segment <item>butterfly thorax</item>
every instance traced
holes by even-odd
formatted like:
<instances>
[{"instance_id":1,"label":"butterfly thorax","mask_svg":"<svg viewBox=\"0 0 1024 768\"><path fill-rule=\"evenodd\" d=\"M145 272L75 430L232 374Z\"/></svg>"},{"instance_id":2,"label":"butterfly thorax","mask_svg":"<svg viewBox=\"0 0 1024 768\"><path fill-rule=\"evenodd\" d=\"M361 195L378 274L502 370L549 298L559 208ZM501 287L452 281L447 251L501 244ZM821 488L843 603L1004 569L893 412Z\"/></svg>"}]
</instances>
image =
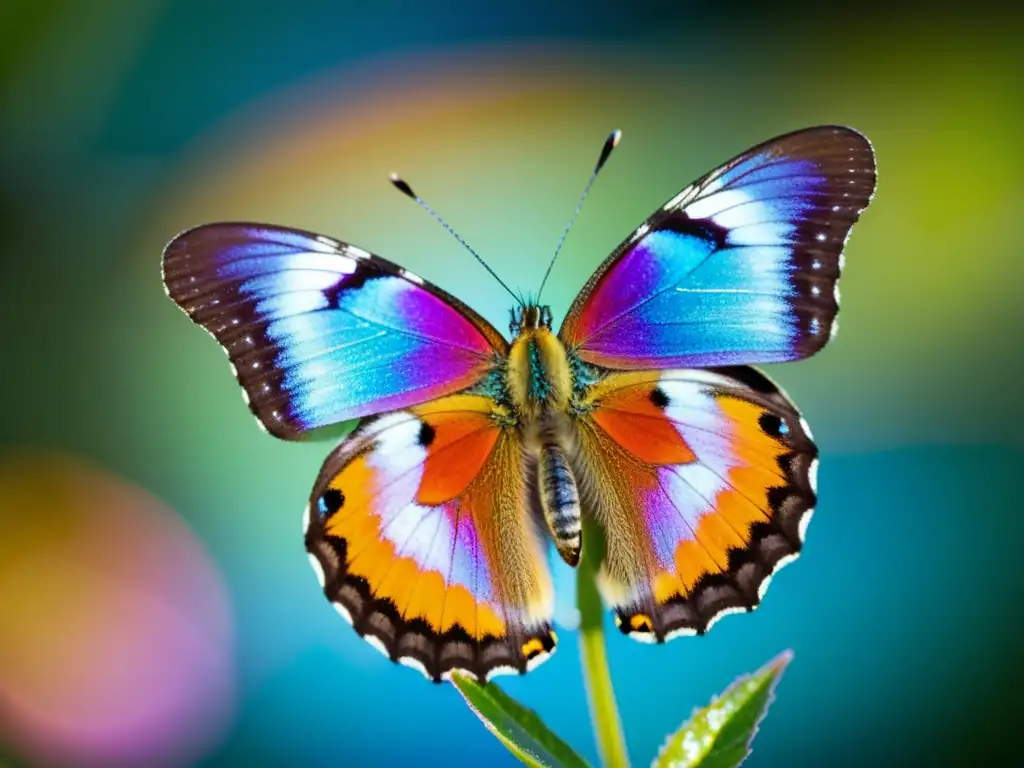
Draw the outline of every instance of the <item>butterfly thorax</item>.
<instances>
[{"instance_id":1,"label":"butterfly thorax","mask_svg":"<svg viewBox=\"0 0 1024 768\"><path fill-rule=\"evenodd\" d=\"M548 307L529 306L513 313L512 331L515 337L508 356L506 390L517 413L524 420L541 419L548 414L564 412L570 401L573 379L566 349L551 329L551 313Z\"/></svg>"}]
</instances>

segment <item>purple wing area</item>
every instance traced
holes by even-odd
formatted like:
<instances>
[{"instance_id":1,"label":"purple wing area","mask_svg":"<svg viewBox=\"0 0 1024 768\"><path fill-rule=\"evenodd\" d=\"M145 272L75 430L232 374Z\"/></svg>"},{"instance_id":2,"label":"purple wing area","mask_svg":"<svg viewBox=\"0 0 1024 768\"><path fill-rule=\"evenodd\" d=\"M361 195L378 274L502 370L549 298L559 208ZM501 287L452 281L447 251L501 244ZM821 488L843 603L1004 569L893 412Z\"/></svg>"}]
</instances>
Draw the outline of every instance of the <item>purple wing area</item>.
<instances>
[{"instance_id":1,"label":"purple wing area","mask_svg":"<svg viewBox=\"0 0 1024 768\"><path fill-rule=\"evenodd\" d=\"M605 261L572 306L559 334L565 344L585 361L610 368L635 369L767 363L808 357L822 348L835 332L842 251L852 227L873 196L876 180L875 156L867 139L852 129L828 126L786 134L750 150L694 182L648 219Z\"/></svg>"},{"instance_id":2,"label":"purple wing area","mask_svg":"<svg viewBox=\"0 0 1024 768\"><path fill-rule=\"evenodd\" d=\"M225 349L253 413L271 435L294 440L306 431L358 417L414 405L474 385L507 349L507 343L492 326L458 301L405 270L356 247L311 233L259 224L225 223L201 226L179 235L165 248L162 275L168 295L198 324L210 332Z\"/></svg>"}]
</instances>

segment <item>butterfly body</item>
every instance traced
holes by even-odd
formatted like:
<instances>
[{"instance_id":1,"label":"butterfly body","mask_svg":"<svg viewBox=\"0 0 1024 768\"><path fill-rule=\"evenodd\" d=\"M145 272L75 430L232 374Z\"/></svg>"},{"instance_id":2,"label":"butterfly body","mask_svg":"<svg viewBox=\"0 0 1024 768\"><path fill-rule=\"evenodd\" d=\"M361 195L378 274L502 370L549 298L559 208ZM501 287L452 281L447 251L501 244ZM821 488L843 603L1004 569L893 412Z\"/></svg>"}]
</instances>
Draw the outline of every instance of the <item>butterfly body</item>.
<instances>
[{"instance_id":1,"label":"butterfly body","mask_svg":"<svg viewBox=\"0 0 1024 768\"><path fill-rule=\"evenodd\" d=\"M817 449L799 411L777 385L749 365L806 358L834 336L843 245L875 189L874 155L867 140L852 129L824 126L787 134L753 148L690 184L643 223L596 269L555 333L551 309L526 301L513 311L508 340L467 306L405 269L351 245L300 230L248 223L207 225L181 234L165 250L162 273L169 296L224 346L257 420L271 433L286 440L346 419L368 417L326 458L307 502L305 544L326 596L365 639L393 660L418 668L436 682L461 669L483 679L502 672L527 672L555 650L550 549L572 566L586 549L584 520L601 527L605 541L597 582L622 632L638 640L660 643L682 634L703 634L720 616L757 607L774 572L799 554L816 500Z\"/></svg>"}]
</instances>

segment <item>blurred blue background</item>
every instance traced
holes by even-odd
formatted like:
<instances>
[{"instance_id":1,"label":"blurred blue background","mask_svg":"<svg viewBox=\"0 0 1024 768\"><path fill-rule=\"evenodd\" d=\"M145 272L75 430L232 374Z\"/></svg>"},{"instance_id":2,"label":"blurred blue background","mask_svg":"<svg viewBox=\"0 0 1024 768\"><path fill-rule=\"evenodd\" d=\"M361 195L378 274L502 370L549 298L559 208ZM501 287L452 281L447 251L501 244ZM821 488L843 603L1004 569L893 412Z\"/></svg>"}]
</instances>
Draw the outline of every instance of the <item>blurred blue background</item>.
<instances>
[{"instance_id":1,"label":"blurred blue background","mask_svg":"<svg viewBox=\"0 0 1024 768\"><path fill-rule=\"evenodd\" d=\"M187 226L224 219L263 220L321 231L388 256L464 299L503 329L508 298L437 225L389 186L386 174L398 170L516 287L534 289L606 133L617 126L625 136L578 221L546 291L558 320L598 262L648 213L713 165L778 133L818 123L848 123L869 135L879 156L880 190L848 246L840 336L816 359L769 370L801 406L822 448L821 499L802 559L779 575L757 613L724 619L708 636L651 648L612 634L609 652L633 762L647 765L666 734L733 679L791 646L796 654L757 741L749 766L997 764L1015 751L1012 735L1020 714L1023 503L1018 482L1024 453L1021 227L1024 109L1019 21L973 6L956 16L802 4L523 3L500 9L473 3L333 3L6 0L0 9L0 315L4 327L0 475L0 740L9 759L31 765L512 765L512 760L448 686L431 686L360 641L324 600L308 567L300 533L301 508L330 443L284 444L259 432L218 349L162 293L158 261L165 242ZM503 685L594 761L575 633L562 630L559 653L536 672Z\"/></svg>"}]
</instances>

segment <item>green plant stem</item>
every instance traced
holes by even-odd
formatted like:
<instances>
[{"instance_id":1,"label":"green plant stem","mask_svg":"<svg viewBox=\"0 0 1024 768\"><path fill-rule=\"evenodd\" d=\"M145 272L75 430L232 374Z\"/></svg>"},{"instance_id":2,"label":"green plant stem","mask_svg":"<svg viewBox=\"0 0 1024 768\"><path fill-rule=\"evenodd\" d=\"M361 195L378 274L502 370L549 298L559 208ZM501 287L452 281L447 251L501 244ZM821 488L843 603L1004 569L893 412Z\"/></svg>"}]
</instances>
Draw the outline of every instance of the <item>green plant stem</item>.
<instances>
[{"instance_id":1,"label":"green plant stem","mask_svg":"<svg viewBox=\"0 0 1024 768\"><path fill-rule=\"evenodd\" d=\"M581 661L588 694L591 718L602 763L610 768L628 768L629 764L627 751L607 660L603 628L604 611L595 579L597 565L603 558L605 545L603 532L597 525L585 525L583 555L577 570L577 597L580 614Z\"/></svg>"}]
</instances>

